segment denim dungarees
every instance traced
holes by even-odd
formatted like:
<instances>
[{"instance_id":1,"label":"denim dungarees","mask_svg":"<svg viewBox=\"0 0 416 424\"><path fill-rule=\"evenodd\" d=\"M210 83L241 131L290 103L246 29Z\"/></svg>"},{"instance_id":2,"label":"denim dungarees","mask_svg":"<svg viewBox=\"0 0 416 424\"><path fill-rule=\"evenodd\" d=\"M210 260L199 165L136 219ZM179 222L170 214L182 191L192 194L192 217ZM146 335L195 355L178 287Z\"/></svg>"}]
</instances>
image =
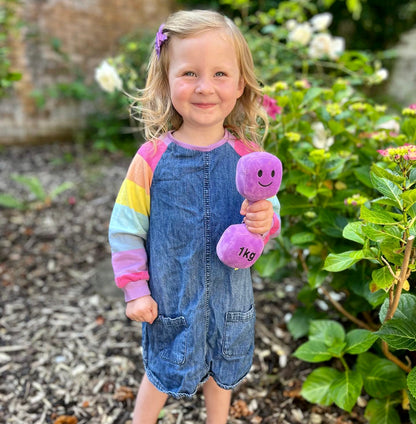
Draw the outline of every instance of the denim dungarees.
<instances>
[{"instance_id":1,"label":"denim dungarees","mask_svg":"<svg viewBox=\"0 0 416 424\"><path fill-rule=\"evenodd\" d=\"M152 325L143 324L143 354L145 367L148 378L158 389L176 397L189 396L195 393L199 384L211 375L221 388L230 389L237 385L250 369L254 348L254 333L255 313L250 269L234 270L221 263L216 254L216 245L222 233L229 225L242 222L240 209L243 199L235 187L235 172L237 162L240 156L226 137L215 145L204 148L188 145L172 140L155 168L150 192L151 204L150 223L146 246L150 279L149 283L152 296L157 302L159 316Z\"/></svg>"}]
</instances>

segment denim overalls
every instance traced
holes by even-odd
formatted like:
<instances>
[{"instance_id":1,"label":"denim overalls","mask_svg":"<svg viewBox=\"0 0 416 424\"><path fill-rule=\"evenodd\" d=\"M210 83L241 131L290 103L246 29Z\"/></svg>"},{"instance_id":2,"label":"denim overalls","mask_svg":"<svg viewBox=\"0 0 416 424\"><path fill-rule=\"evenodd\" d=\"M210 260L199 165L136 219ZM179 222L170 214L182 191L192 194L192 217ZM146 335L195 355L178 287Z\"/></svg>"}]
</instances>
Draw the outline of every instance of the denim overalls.
<instances>
[{"instance_id":1,"label":"denim overalls","mask_svg":"<svg viewBox=\"0 0 416 424\"><path fill-rule=\"evenodd\" d=\"M221 388L230 389L237 385L250 369L254 348L254 333L255 313L250 269L234 270L221 263L216 254L216 245L223 231L230 225L243 222L239 212L243 199L234 186L236 165L242 153L242 144L226 132L224 139L208 148L186 145L175 140L168 134L168 146L156 165L150 190L150 220L146 243L150 279L149 284L152 296L158 304L158 317L152 325L143 323L143 355L146 372L149 379L158 389L175 397L190 396L196 392L198 385L211 376Z\"/></svg>"}]
</instances>

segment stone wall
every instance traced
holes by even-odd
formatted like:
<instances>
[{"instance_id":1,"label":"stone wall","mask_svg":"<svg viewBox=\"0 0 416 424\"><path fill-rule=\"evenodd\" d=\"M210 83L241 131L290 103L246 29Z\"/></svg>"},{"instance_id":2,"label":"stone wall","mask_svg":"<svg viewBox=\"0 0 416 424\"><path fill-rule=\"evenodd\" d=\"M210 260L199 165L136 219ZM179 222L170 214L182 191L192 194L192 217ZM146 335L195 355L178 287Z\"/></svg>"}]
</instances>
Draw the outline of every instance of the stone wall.
<instances>
[{"instance_id":1,"label":"stone wall","mask_svg":"<svg viewBox=\"0 0 416 424\"><path fill-rule=\"evenodd\" d=\"M395 49L397 52L398 57L394 64L387 88L387 93L399 103L403 106L407 106L416 102L416 27L410 31L402 35L400 41Z\"/></svg>"},{"instance_id":2,"label":"stone wall","mask_svg":"<svg viewBox=\"0 0 416 424\"><path fill-rule=\"evenodd\" d=\"M46 99L45 107L39 108L31 94L36 90L43 90L56 83L73 81L75 68L81 71L88 83L92 81L95 67L106 57L116 53L118 42L121 36L140 30L157 28L172 9L172 0L22 0L18 13L24 24L20 32L8 35L13 69L22 72L23 78L17 83L8 97L0 101L0 144L32 143L44 141L62 140L71 137L74 131L83 124L85 115L91 105L68 100ZM60 54L53 46L59 45Z\"/></svg>"}]
</instances>

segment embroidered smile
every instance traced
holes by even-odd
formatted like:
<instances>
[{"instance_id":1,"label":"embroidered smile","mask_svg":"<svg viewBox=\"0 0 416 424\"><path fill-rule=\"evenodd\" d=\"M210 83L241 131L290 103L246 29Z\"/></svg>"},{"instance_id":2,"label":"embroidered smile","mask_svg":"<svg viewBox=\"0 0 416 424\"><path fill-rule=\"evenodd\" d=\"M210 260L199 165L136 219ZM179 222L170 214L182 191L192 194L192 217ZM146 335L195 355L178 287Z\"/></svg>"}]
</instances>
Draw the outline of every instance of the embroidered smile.
<instances>
[{"instance_id":1,"label":"embroidered smile","mask_svg":"<svg viewBox=\"0 0 416 424\"><path fill-rule=\"evenodd\" d=\"M260 182L257 183L263 187L267 187L271 185L273 183L271 182L268 184L263 184Z\"/></svg>"}]
</instances>

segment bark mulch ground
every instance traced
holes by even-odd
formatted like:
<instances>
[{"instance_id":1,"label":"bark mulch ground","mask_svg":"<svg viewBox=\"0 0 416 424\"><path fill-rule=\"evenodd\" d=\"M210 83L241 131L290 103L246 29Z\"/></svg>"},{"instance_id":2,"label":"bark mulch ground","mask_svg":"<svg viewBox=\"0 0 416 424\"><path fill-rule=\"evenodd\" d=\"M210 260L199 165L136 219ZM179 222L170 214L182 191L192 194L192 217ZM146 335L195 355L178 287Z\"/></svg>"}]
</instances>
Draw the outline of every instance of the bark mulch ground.
<instances>
[{"instance_id":1,"label":"bark mulch ground","mask_svg":"<svg viewBox=\"0 0 416 424\"><path fill-rule=\"evenodd\" d=\"M0 208L0 423L20 424L75 424L80 423L103 424L126 424L130 422L135 397L142 374L140 339L140 325L129 321L124 314L124 300L113 282L107 239L108 221L116 194L127 169L130 159L120 154L97 153L78 145L53 145L2 149L0 153L0 193L9 193L28 204L24 210ZM336 408L311 405L300 397L300 387L312 367L291 356L299 342L294 341L287 330L284 319L296 308L296 294L301 285L298 280L265 281L255 277L256 306L257 310L256 347L253 367L248 377L233 394L229 423L277 424L294 423L326 424L364 423L363 408L356 407L350 415ZM158 424L195 424L204 422L205 414L201 393L196 398L179 400L169 399L162 413ZM13 178L14 174L35 178L48 194L65 181L74 185L53 199L41 200Z\"/></svg>"}]
</instances>

